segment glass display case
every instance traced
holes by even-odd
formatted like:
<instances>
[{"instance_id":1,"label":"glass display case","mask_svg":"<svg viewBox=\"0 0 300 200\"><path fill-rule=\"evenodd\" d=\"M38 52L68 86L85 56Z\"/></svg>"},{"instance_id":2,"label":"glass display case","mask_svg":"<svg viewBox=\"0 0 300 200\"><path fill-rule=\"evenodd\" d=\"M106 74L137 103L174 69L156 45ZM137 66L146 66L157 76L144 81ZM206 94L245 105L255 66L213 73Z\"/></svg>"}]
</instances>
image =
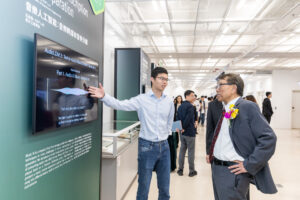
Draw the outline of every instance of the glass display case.
<instances>
[{"instance_id":1,"label":"glass display case","mask_svg":"<svg viewBox=\"0 0 300 200\"><path fill-rule=\"evenodd\" d=\"M103 128L102 147L102 157L110 158L114 158L116 157L127 147L136 139L138 138L138 136L140 128L140 122L132 121L114 121L112 122L103 124Z\"/></svg>"}]
</instances>

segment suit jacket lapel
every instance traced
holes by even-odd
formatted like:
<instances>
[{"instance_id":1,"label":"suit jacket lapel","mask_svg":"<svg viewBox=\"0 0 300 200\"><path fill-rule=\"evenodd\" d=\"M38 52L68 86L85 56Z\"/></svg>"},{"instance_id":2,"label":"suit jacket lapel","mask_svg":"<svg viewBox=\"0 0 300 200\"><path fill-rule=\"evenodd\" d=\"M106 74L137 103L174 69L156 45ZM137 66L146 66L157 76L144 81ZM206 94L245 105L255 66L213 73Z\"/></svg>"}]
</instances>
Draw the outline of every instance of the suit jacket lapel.
<instances>
[{"instance_id":1,"label":"suit jacket lapel","mask_svg":"<svg viewBox=\"0 0 300 200\"><path fill-rule=\"evenodd\" d=\"M232 119L230 124L229 131L229 132L232 139L233 131L233 130L235 123L239 116L239 114L238 114L235 119ZM239 104L244 100L240 97L237 101L235 105L235 107L239 109Z\"/></svg>"}]
</instances>

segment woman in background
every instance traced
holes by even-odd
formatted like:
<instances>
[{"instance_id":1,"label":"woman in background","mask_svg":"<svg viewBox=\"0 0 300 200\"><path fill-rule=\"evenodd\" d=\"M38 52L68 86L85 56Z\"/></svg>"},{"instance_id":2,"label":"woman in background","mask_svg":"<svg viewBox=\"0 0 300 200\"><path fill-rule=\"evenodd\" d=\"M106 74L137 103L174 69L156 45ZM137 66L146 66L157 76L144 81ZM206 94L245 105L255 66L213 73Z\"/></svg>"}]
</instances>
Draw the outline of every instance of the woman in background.
<instances>
[{"instance_id":1,"label":"woman in background","mask_svg":"<svg viewBox=\"0 0 300 200\"><path fill-rule=\"evenodd\" d=\"M170 155L171 167L171 171L173 171L177 168L176 167L177 151L179 139L179 136L177 132L172 132L172 136L171 134L168 138L168 140L170 151ZM174 121L176 121L178 108L179 108L182 103L182 96L180 95L178 95L174 100L175 113L174 114Z\"/></svg>"},{"instance_id":2,"label":"woman in background","mask_svg":"<svg viewBox=\"0 0 300 200\"><path fill-rule=\"evenodd\" d=\"M246 98L246 100L251 101L257 104L257 102L254 96L252 95L248 95L244 98Z\"/></svg>"}]
</instances>

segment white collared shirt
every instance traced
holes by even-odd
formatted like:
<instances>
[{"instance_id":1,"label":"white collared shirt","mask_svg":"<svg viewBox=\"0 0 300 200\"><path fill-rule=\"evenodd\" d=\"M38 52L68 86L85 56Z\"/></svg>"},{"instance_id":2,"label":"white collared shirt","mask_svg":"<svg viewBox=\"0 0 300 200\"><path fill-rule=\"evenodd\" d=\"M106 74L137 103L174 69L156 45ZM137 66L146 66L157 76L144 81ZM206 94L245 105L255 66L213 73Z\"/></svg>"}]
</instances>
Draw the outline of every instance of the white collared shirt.
<instances>
[{"instance_id":1,"label":"white collared shirt","mask_svg":"<svg viewBox=\"0 0 300 200\"><path fill-rule=\"evenodd\" d=\"M240 161L244 161L244 158L242 157L236 152L231 139L230 137L229 128L229 119L227 119L224 117L219 134L217 140L215 144L214 151L214 157L215 157L220 160L227 161L233 161L237 160ZM226 112L230 111L229 106L232 104L236 105L235 104L240 97L238 97L232 100L226 105L223 103Z\"/></svg>"},{"instance_id":2,"label":"white collared shirt","mask_svg":"<svg viewBox=\"0 0 300 200\"><path fill-rule=\"evenodd\" d=\"M151 90L145 94L141 94L128 100L121 101L107 94L101 99L106 105L117 110L130 111L137 111L138 115L141 125L141 129L139 135L143 139L155 142L159 141L166 140L171 133L172 126L174 117L174 107L173 100L164 94L164 92L160 98L156 97L152 90Z\"/></svg>"}]
</instances>

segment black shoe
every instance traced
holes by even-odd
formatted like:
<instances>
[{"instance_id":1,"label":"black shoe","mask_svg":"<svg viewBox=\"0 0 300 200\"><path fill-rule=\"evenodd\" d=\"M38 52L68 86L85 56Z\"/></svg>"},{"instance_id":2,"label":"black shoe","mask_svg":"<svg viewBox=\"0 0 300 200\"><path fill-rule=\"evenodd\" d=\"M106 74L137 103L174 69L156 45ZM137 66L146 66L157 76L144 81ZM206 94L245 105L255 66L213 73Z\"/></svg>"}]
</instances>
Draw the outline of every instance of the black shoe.
<instances>
[{"instance_id":1,"label":"black shoe","mask_svg":"<svg viewBox=\"0 0 300 200\"><path fill-rule=\"evenodd\" d=\"M177 172L177 173L179 176L183 176L183 170L181 169L180 168Z\"/></svg>"},{"instance_id":2,"label":"black shoe","mask_svg":"<svg viewBox=\"0 0 300 200\"><path fill-rule=\"evenodd\" d=\"M189 177L193 177L193 176L197 175L197 171L194 171L189 173Z\"/></svg>"}]
</instances>

